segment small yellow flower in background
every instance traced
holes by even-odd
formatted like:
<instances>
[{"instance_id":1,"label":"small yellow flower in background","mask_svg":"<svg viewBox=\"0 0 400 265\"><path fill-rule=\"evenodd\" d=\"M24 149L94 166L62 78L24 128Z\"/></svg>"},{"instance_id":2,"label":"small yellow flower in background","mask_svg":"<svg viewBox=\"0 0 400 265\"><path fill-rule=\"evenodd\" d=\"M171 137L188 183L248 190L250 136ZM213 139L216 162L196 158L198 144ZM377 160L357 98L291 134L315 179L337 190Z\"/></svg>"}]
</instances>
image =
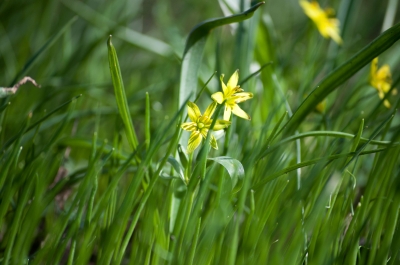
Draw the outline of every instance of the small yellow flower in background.
<instances>
[{"instance_id":1,"label":"small yellow flower in background","mask_svg":"<svg viewBox=\"0 0 400 265\"><path fill-rule=\"evenodd\" d=\"M192 102L187 102L188 110L188 115L191 121L191 122L182 123L181 128L187 131L192 131L188 143L188 153L192 153L200 144L202 140L202 138L206 139L209 130L213 120L211 118L215 110L217 103L214 102L209 105L203 115L201 113L197 105ZM216 131L221 130L228 127L231 123L225 120L217 120L214 126L213 130ZM218 147L215 136L211 134L210 143L213 148L218 150Z\"/></svg>"},{"instance_id":2,"label":"small yellow flower in background","mask_svg":"<svg viewBox=\"0 0 400 265\"><path fill-rule=\"evenodd\" d=\"M253 98L253 94L248 92L243 92L243 89L238 86L238 80L239 76L237 69L230 78L226 86L223 80L224 76L223 73L220 78L223 92L216 92L210 97L219 104L222 104L225 100L224 120L229 120L232 113L244 119L251 120L250 116L238 106L238 104L247 100Z\"/></svg>"},{"instance_id":3,"label":"small yellow flower in background","mask_svg":"<svg viewBox=\"0 0 400 265\"><path fill-rule=\"evenodd\" d=\"M381 99L385 98L385 94L389 92L390 88L391 88L392 82L391 74L389 65L386 64L381 67L378 70L378 58L375 58L371 63L370 73L369 80L370 83L374 88L378 90L378 94ZM391 106L388 100L384 100L384 105L388 108L392 107ZM396 94L397 93L397 89L393 89L391 93Z\"/></svg>"},{"instance_id":4,"label":"small yellow flower in background","mask_svg":"<svg viewBox=\"0 0 400 265\"><path fill-rule=\"evenodd\" d=\"M337 43L342 45L342 40L340 36L339 27L339 20L335 18L330 18L330 16L333 12L332 9L322 10L319 5L316 1L309 2L305 0L300 0L300 4L303 9L305 13L316 25L319 31L323 37L327 38L331 38Z\"/></svg>"},{"instance_id":5,"label":"small yellow flower in background","mask_svg":"<svg viewBox=\"0 0 400 265\"><path fill-rule=\"evenodd\" d=\"M327 102L326 97L323 101L319 102L315 108L319 113L324 113L326 109Z\"/></svg>"}]
</instances>

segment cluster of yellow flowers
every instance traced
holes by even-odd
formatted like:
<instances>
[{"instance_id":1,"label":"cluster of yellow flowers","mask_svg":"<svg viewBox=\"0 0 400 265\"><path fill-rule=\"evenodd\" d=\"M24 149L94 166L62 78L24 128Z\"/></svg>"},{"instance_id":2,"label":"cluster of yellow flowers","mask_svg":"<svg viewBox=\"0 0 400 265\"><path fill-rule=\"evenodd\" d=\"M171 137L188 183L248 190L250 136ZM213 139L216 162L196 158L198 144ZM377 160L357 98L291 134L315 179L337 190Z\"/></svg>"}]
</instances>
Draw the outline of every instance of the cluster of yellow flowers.
<instances>
[{"instance_id":1,"label":"cluster of yellow flowers","mask_svg":"<svg viewBox=\"0 0 400 265\"><path fill-rule=\"evenodd\" d=\"M335 18L332 18L333 10L329 9L324 10L320 8L318 2L314 1L309 2L305 0L300 0L300 5L303 9L305 13L316 25L319 31L323 37L328 38L332 38L336 43L341 44L343 43L342 39L340 36L339 24L339 20ZM390 68L387 64L378 69L378 57L372 60L370 71L369 82L371 86L378 90L378 95L382 100L385 96L385 94L389 92L391 88L392 82ZM319 103L316 110L322 112L326 105L326 101ZM385 99L384 104L387 108L391 107L389 100ZM397 90L393 88L392 93L396 95Z\"/></svg>"},{"instance_id":2,"label":"cluster of yellow flowers","mask_svg":"<svg viewBox=\"0 0 400 265\"><path fill-rule=\"evenodd\" d=\"M389 92L391 88L392 82L391 74L389 65L386 64L381 67L378 70L378 58L374 58L371 64L369 81L372 87L373 87L378 90L378 95L382 100L385 96L385 94ZM388 108L392 107L391 106L388 100L386 98L384 101L384 105ZM392 93L392 94L396 94L398 90L394 89L393 88Z\"/></svg>"},{"instance_id":3,"label":"cluster of yellow flowers","mask_svg":"<svg viewBox=\"0 0 400 265\"><path fill-rule=\"evenodd\" d=\"M188 143L188 153L192 153L201 143L203 138L206 139L208 133L213 120L211 118L216 108L217 104L225 104L224 116L223 120L217 120L213 128L214 131L225 129L231 124L230 119L232 113L244 119L250 120L250 116L238 106L238 104L252 98L253 94L248 92L244 92L243 90L238 84L239 74L237 69L230 78L226 85L223 80L224 75L222 74L220 79L223 91L214 93L211 97L214 100L207 108L203 115L196 104L192 102L188 102L187 106L188 108L188 115L191 121L192 122L186 122L181 125L181 128L192 133L191 134ZM218 149L217 142L215 136L211 134L210 139L210 144L214 149Z\"/></svg>"}]
</instances>

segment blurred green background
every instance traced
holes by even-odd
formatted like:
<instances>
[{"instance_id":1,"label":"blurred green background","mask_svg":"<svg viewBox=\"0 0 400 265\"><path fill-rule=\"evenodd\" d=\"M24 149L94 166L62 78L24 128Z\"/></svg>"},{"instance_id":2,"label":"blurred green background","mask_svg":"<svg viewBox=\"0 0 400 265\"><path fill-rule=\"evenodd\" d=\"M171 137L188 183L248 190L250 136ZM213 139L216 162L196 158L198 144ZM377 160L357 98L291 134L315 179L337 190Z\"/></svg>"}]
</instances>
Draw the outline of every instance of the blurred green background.
<instances>
[{"instance_id":1,"label":"blurred green background","mask_svg":"<svg viewBox=\"0 0 400 265\"><path fill-rule=\"evenodd\" d=\"M136 211L139 219L126 253L121 251L123 264L233 264L376 264L398 264L400 244L399 207L399 143L400 120L398 115L387 122L399 104L399 94L388 97L393 107L389 110L382 105L375 89L368 84L369 63L328 96L324 112L313 111L298 127L300 133L324 131L349 133L350 137L302 137L300 150L291 140L288 145L284 140L296 134L281 135L272 141L269 137L276 126L281 126L279 120L286 111L295 111L321 80L382 34L385 18L391 27L400 21L398 1L361 0L319 1L321 7L333 7L341 24L342 47L322 37L296 1L268 1L256 11L251 19L213 29L208 36L199 70L197 92L216 71L197 104L203 111L211 101L210 95L220 89L219 76L225 73L225 81L237 69L241 70L239 82L269 63L262 71L243 85L244 90L255 93L253 99L240 105L253 117L250 122L235 118L225 140L219 140L220 150L210 152L209 157L229 156L241 162L245 171L245 184L239 193L232 192L229 176L223 169L208 165L204 197L202 183L193 193L180 191L176 179L159 179L147 202L143 196L163 158L169 155L168 146L178 125L173 118L178 112L182 57L188 35L197 24L205 20L240 13L257 3L243 0L197 1L148 0L82 1L71 0L47 1L1 0L0 5L0 87L11 87L24 76L30 76L40 84L40 89L30 84L22 85L16 94L2 99L0 132L2 181L0 212L2 218L0 236L4 239L0 247L2 261L11 264L30 264L30 258L37 264L67 263L118 264L118 258L103 259L114 245L120 247L121 239L114 239L109 226L120 226L117 213L129 196L130 184L141 169L139 162L121 171L122 166L131 152L117 108L108 60L107 40L111 34L117 52L132 120L140 143L145 141L145 100L147 91L150 98L150 130L152 137L165 134L138 182L127 213L130 224ZM363 138L376 137L381 148L395 144L378 155L355 156L349 165L350 155L333 160L319 160L309 165L300 165L302 184L298 190L300 163L353 151L374 151L377 147L369 145L365 148L353 138L359 130L363 118ZM400 89L400 43L396 43L379 56L379 65L390 64L394 86ZM95 205L101 209L93 231L84 211L72 202L80 194L91 194ZM170 229L173 204L180 200L188 206L179 210L184 224L179 236ZM32 112L31 125L73 98L79 96L72 105L65 106L30 131L21 130ZM96 204L119 171L124 173L120 183L105 197L109 204ZM108 149L96 152L92 140L94 131L99 145L105 140ZM69 178L59 190L52 188L61 176ZM40 179L25 196L30 176ZM166 165L162 172L168 175L176 175L173 167ZM61 203L57 202L64 191L72 192ZM95 175L90 172L101 161L105 161ZM97 184L81 184L87 175ZM26 202L39 196L35 208ZM145 164L147 153L141 149L140 157ZM21 228L30 218L33 227ZM111 158L106 156L111 147L116 148ZM71 245L76 247L76 255L71 254ZM178 157L175 145L171 155ZM25 148L18 154L18 143ZM358 206L363 197L366 207ZM122 224L118 233L127 232ZM66 237L52 240L50 235ZM20 142L11 140L21 135ZM21 250L21 256L16 258L17 250ZM193 168L201 162L195 159ZM20 204L22 215L17 215ZM138 211L142 202L144 211Z\"/></svg>"}]
</instances>

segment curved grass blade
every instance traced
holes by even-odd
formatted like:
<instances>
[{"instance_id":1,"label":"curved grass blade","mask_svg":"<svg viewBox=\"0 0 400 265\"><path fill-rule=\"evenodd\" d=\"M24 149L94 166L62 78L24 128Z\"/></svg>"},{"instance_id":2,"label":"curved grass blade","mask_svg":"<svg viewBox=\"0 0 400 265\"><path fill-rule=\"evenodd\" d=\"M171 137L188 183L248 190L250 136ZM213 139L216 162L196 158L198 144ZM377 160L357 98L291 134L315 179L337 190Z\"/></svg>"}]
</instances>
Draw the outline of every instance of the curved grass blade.
<instances>
[{"instance_id":1,"label":"curved grass blade","mask_svg":"<svg viewBox=\"0 0 400 265\"><path fill-rule=\"evenodd\" d=\"M297 129L301 123L310 112L314 110L318 103L322 101L327 96L362 68L369 63L376 57L394 44L400 37L400 22L388 30L383 33L346 62L337 68L321 81L311 93L303 102L286 124L285 132L289 134Z\"/></svg>"},{"instance_id":2,"label":"curved grass blade","mask_svg":"<svg viewBox=\"0 0 400 265\"><path fill-rule=\"evenodd\" d=\"M197 81L197 75L200 65L205 42L210 31L215 28L224 25L243 21L252 17L254 13L265 2L260 2L244 12L233 16L212 19L202 22L193 28L188 37L186 43L182 63L179 96L179 106L180 108L189 97L192 102L196 93Z\"/></svg>"},{"instance_id":3,"label":"curved grass blade","mask_svg":"<svg viewBox=\"0 0 400 265\"><path fill-rule=\"evenodd\" d=\"M264 149L257 159L261 159L270 153L284 144L294 141L298 139L310 137L316 137L323 136L341 138L354 139L355 135L347 133L342 132L330 131L312 131L308 132L297 134L284 139L274 144L269 147L266 145ZM387 146L396 146L400 145L400 142L382 141L370 139L368 138L360 137L360 143L367 143L372 145Z\"/></svg>"},{"instance_id":4,"label":"curved grass blade","mask_svg":"<svg viewBox=\"0 0 400 265\"><path fill-rule=\"evenodd\" d=\"M227 171L231 179L232 185L232 190L234 193L239 191L241 189L243 182L242 184L243 177L244 179L245 172L242 164L237 160L227 156L220 156L218 157L212 158L208 158L208 160L211 160L223 166Z\"/></svg>"},{"instance_id":5,"label":"curved grass blade","mask_svg":"<svg viewBox=\"0 0 400 265\"><path fill-rule=\"evenodd\" d=\"M258 187L262 186L271 181L283 175L303 167L309 166L325 160L328 163L334 160L347 157L353 157L362 155L371 154L382 152L388 149L389 148L379 148L379 149L357 152L352 152L333 155L310 160L290 166L277 172L270 175L263 179L259 182L254 185L253 188L255 189Z\"/></svg>"},{"instance_id":6,"label":"curved grass blade","mask_svg":"<svg viewBox=\"0 0 400 265\"><path fill-rule=\"evenodd\" d=\"M120 68L116 51L111 41L111 34L107 43L108 49L109 65L117 103L120 114L126 129L127 137L129 143L132 149L136 149L138 142L134 127L132 121L126 96L123 82Z\"/></svg>"},{"instance_id":7,"label":"curved grass blade","mask_svg":"<svg viewBox=\"0 0 400 265\"><path fill-rule=\"evenodd\" d=\"M242 86L247 82L253 77L260 73L261 73L262 70L266 67L273 64L273 62L271 61L263 65L256 71L252 73L241 81L239 84L241 86Z\"/></svg>"},{"instance_id":8,"label":"curved grass blade","mask_svg":"<svg viewBox=\"0 0 400 265\"><path fill-rule=\"evenodd\" d=\"M178 174L181 179L185 185L187 184L185 178L184 174L184 170L182 166L173 156L169 156L167 160L167 164L168 162Z\"/></svg>"},{"instance_id":9,"label":"curved grass blade","mask_svg":"<svg viewBox=\"0 0 400 265\"><path fill-rule=\"evenodd\" d=\"M186 44L184 52L184 57L194 44L202 38L207 36L210 31L214 28L224 25L232 23L240 22L247 19L251 18L256 10L266 2L259 2L253 6L249 9L242 13L226 17L220 18L210 19L200 23L194 27L190 33L188 38Z\"/></svg>"}]
</instances>

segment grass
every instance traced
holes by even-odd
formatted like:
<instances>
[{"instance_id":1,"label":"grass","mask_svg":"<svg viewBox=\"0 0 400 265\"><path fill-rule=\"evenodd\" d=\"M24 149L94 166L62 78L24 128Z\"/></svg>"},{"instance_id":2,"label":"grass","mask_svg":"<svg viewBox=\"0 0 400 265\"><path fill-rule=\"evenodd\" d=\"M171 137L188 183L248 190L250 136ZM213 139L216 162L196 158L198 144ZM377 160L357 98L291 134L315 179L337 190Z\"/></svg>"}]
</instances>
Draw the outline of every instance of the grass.
<instances>
[{"instance_id":1,"label":"grass","mask_svg":"<svg viewBox=\"0 0 400 265\"><path fill-rule=\"evenodd\" d=\"M129 1L36 1L28 3L19 0L0 2L1 22L0 65L3 70L0 87L0 264L396 264L400 263L400 144L399 93L393 93L400 83L400 70L398 1L329 1L341 23L342 46L322 37L296 1L269 1L262 3L243 1ZM255 97L239 105L252 117L251 122L232 115L232 123L218 142L219 149L214 151L209 144L210 133L193 155L186 152L189 133L179 127L187 118L186 101L195 101L203 112L212 101L210 95L221 90L219 75L225 73L225 81L236 69L240 70L239 83L245 91L253 93ZM383 100L369 83L370 61L379 56L379 66L389 64L392 74L392 89ZM31 76L41 87L27 83L20 86L15 94L10 90L25 76ZM212 128L225 111L222 104L215 110ZM325 99L327 104L323 111L317 111L316 106ZM384 100L389 100L391 108L384 107Z\"/></svg>"}]
</instances>

